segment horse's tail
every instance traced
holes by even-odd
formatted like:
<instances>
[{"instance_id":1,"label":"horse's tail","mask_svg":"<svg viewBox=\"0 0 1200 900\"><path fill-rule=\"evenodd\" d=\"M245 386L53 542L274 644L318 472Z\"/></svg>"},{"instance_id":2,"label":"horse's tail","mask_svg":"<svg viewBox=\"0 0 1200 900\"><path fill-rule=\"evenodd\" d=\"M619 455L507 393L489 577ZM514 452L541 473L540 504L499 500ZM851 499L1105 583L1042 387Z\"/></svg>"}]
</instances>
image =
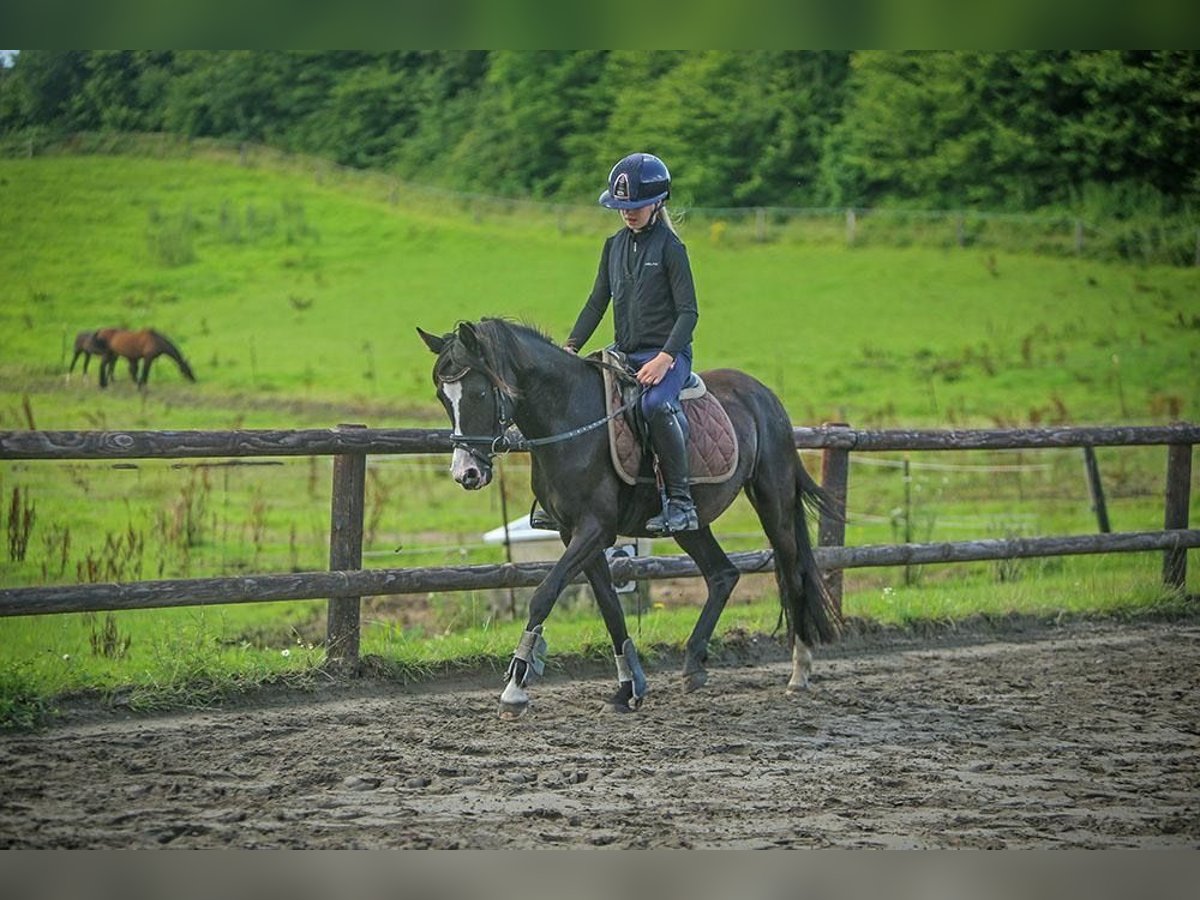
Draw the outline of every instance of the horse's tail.
<instances>
[{"instance_id":1,"label":"horse's tail","mask_svg":"<svg viewBox=\"0 0 1200 900\"><path fill-rule=\"evenodd\" d=\"M797 455L796 460L796 495L794 522L798 572L797 589L781 592L788 607L788 618L798 638L807 645L834 642L839 636L838 615L836 605L826 586L816 559L808 529L808 512L819 512L840 517L841 513L834 498L811 478Z\"/></svg>"},{"instance_id":2,"label":"horse's tail","mask_svg":"<svg viewBox=\"0 0 1200 900\"><path fill-rule=\"evenodd\" d=\"M151 329L150 333L162 346L163 352L176 362L182 374L190 381L194 382L196 379L190 367L178 349L166 336L161 333Z\"/></svg>"}]
</instances>

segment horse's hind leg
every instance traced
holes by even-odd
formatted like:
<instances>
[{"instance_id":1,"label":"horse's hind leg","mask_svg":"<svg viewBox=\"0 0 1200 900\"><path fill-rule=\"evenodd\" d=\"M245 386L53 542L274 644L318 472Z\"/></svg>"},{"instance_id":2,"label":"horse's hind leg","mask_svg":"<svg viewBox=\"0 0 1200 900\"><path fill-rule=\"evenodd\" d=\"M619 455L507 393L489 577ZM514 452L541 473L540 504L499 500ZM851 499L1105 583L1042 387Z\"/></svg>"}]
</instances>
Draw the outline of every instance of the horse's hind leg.
<instances>
[{"instance_id":1,"label":"horse's hind leg","mask_svg":"<svg viewBox=\"0 0 1200 900\"><path fill-rule=\"evenodd\" d=\"M788 693L807 688L812 666L811 648L801 637L800 609L808 587L804 584L805 574L801 569L801 549L797 541L808 539L806 532L802 537L797 534L796 526L803 527L803 510L798 507L794 472L787 477L760 472L753 483L747 485L746 493L755 509L775 555L775 574L782 607L788 623L788 631L791 644L792 669L787 686Z\"/></svg>"},{"instance_id":2,"label":"horse's hind leg","mask_svg":"<svg viewBox=\"0 0 1200 900\"><path fill-rule=\"evenodd\" d=\"M709 642L726 603L740 577L739 571L729 559L715 539L708 526L695 531L674 534L675 541L695 560L706 582L708 594L703 610L686 644L683 674L684 690L690 692L703 686L707 680L706 662Z\"/></svg>"},{"instance_id":3,"label":"horse's hind leg","mask_svg":"<svg viewBox=\"0 0 1200 900\"><path fill-rule=\"evenodd\" d=\"M630 712L639 708L648 692L648 684L632 639L628 635L624 613L612 582L611 572L603 553L596 553L583 567L591 586L612 641L617 672L618 687L610 702L612 709L617 712Z\"/></svg>"}]
</instances>

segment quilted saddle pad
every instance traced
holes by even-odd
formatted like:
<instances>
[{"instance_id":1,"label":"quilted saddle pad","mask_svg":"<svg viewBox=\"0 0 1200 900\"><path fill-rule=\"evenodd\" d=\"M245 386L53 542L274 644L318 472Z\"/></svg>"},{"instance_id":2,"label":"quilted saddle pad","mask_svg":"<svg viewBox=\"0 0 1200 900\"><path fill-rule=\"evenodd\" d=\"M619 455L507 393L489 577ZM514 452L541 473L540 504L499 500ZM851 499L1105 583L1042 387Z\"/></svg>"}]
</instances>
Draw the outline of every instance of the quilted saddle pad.
<instances>
[{"instance_id":1,"label":"quilted saddle pad","mask_svg":"<svg viewBox=\"0 0 1200 900\"><path fill-rule=\"evenodd\" d=\"M692 380L681 393L682 406L689 425L688 446L691 483L718 483L728 480L736 470L739 454L737 437L727 413L717 398L707 390L699 375L693 374ZM609 420L608 427L612 462L619 477L628 484L653 483L655 478L649 464L643 472L643 445L623 413ZM621 392L621 383L611 369L603 368L608 413L612 414L625 402ZM608 364L617 364L617 360L604 351L601 358Z\"/></svg>"}]
</instances>

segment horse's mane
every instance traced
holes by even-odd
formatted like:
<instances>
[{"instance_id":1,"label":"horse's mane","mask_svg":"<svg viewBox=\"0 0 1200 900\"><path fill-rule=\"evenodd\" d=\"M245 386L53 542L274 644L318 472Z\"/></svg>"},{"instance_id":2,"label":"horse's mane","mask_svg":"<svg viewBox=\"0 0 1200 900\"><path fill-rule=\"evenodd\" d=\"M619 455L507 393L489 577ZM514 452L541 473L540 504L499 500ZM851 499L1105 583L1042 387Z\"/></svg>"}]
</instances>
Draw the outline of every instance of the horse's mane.
<instances>
[{"instance_id":1,"label":"horse's mane","mask_svg":"<svg viewBox=\"0 0 1200 900\"><path fill-rule=\"evenodd\" d=\"M452 373L467 368L475 368L481 371L505 394L515 398L519 393L516 387L516 372L532 363L532 350L540 344L559 349L554 340L535 326L497 317L484 317L476 323L459 322L453 334L454 340L447 342L436 368L438 373ZM476 354L467 348L459 335L464 327L471 328L478 342L480 353Z\"/></svg>"}]
</instances>

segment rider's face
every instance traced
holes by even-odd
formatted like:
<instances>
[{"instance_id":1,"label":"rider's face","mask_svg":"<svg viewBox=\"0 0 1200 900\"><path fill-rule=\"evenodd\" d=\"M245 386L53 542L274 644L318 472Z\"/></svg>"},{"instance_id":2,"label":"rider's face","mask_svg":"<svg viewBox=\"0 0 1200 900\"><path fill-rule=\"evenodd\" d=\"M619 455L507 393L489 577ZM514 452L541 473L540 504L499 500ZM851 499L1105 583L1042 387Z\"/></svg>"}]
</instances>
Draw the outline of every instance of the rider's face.
<instances>
[{"instance_id":1,"label":"rider's face","mask_svg":"<svg viewBox=\"0 0 1200 900\"><path fill-rule=\"evenodd\" d=\"M653 204L635 209L624 209L620 210L621 215L627 227L635 231L645 228L649 223L653 215L655 208Z\"/></svg>"}]
</instances>

